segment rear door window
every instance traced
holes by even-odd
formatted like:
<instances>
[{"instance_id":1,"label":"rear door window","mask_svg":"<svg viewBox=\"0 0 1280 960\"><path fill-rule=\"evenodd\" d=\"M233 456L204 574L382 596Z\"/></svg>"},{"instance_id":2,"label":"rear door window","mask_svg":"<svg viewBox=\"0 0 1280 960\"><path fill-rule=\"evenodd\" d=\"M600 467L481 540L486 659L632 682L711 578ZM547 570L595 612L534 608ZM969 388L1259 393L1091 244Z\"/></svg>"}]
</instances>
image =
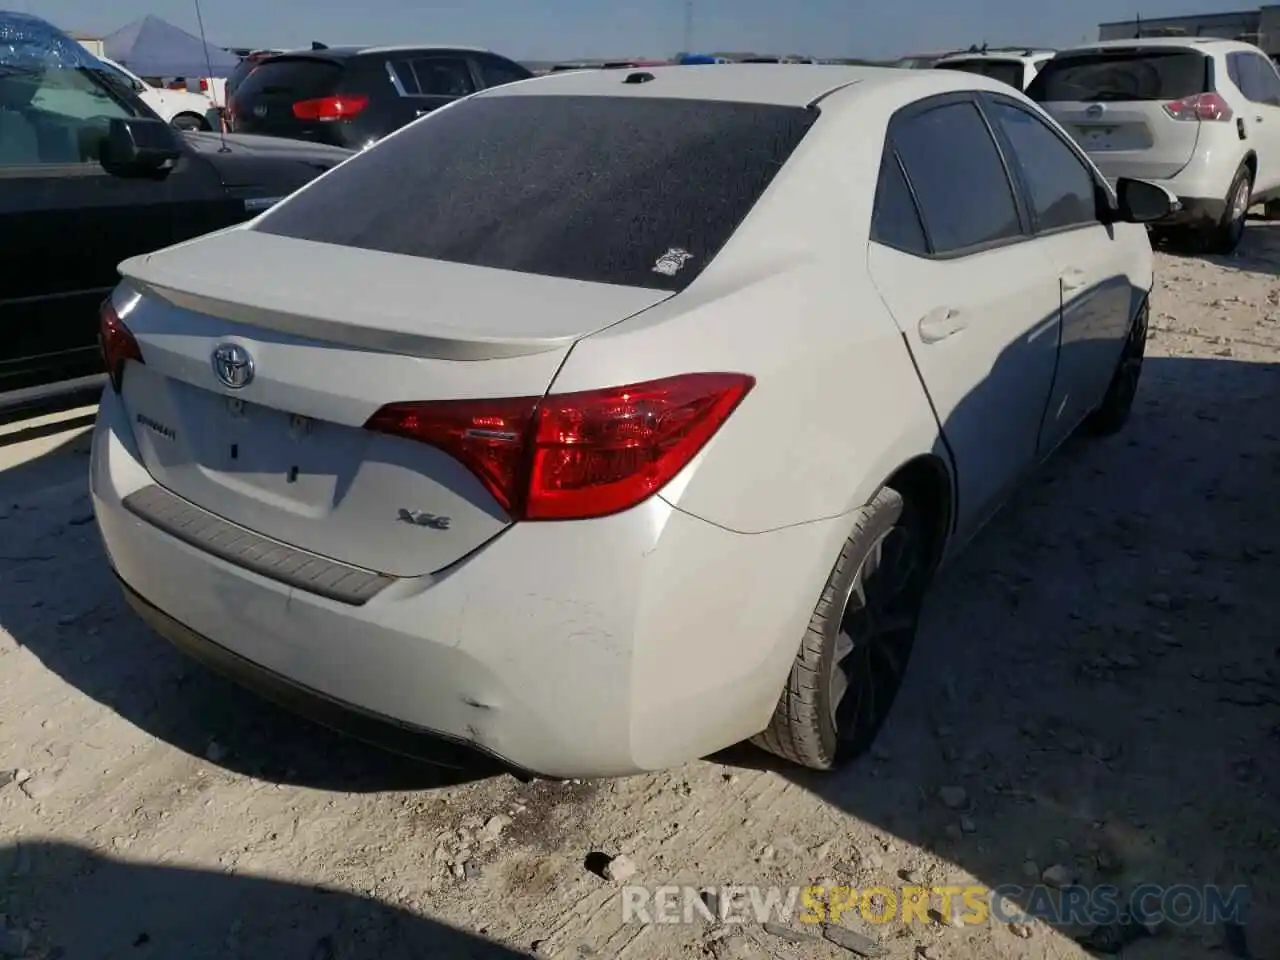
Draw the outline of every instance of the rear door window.
<instances>
[{"instance_id":1,"label":"rear door window","mask_svg":"<svg viewBox=\"0 0 1280 960\"><path fill-rule=\"evenodd\" d=\"M412 67L408 60L388 60L388 69L404 95L415 96L420 94L417 78Z\"/></svg>"},{"instance_id":2,"label":"rear door window","mask_svg":"<svg viewBox=\"0 0 1280 960\"><path fill-rule=\"evenodd\" d=\"M761 196L816 119L817 112L794 107L658 98L488 95L429 116L371 150L355 156L257 220L253 229L276 235L378 251L579 280L676 291L683 289L711 262Z\"/></svg>"},{"instance_id":3,"label":"rear door window","mask_svg":"<svg viewBox=\"0 0 1280 960\"><path fill-rule=\"evenodd\" d=\"M1017 60L984 59L978 59L947 62L936 64L935 68L981 75L1005 83L1018 89L1022 89L1024 77L1024 68L1022 62Z\"/></svg>"},{"instance_id":4,"label":"rear door window","mask_svg":"<svg viewBox=\"0 0 1280 960\"><path fill-rule=\"evenodd\" d=\"M922 256L928 254L928 245L915 203L897 157L892 150L886 150L881 166L873 215L871 237L873 241L907 253Z\"/></svg>"},{"instance_id":5,"label":"rear door window","mask_svg":"<svg viewBox=\"0 0 1280 960\"><path fill-rule=\"evenodd\" d=\"M1184 49L1130 48L1115 50L1103 50L1059 55L1045 65L1027 89L1028 96L1039 102L1174 101L1210 91L1210 60L1198 52Z\"/></svg>"},{"instance_id":6,"label":"rear door window","mask_svg":"<svg viewBox=\"0 0 1280 960\"><path fill-rule=\"evenodd\" d=\"M1018 237L1022 231L1013 190L1000 154L981 113L972 101L953 102L904 117L893 122L891 136L919 205L921 214L934 254L952 253Z\"/></svg>"},{"instance_id":7,"label":"rear door window","mask_svg":"<svg viewBox=\"0 0 1280 960\"><path fill-rule=\"evenodd\" d=\"M419 95L428 96L460 97L475 92L475 85L468 62L464 58L454 57L428 57L411 60L411 65L417 81Z\"/></svg>"},{"instance_id":8,"label":"rear door window","mask_svg":"<svg viewBox=\"0 0 1280 960\"><path fill-rule=\"evenodd\" d=\"M1054 130L1029 111L1004 100L993 98L988 103L988 113L1005 137L1021 174L1039 232L1097 223L1097 186L1094 176L1075 153Z\"/></svg>"},{"instance_id":9,"label":"rear door window","mask_svg":"<svg viewBox=\"0 0 1280 960\"><path fill-rule=\"evenodd\" d=\"M304 100L323 97L332 94L342 74L342 67L330 60L317 58L295 57L282 57L264 61L243 80L237 91L238 98L247 100L257 97L277 97Z\"/></svg>"}]
</instances>

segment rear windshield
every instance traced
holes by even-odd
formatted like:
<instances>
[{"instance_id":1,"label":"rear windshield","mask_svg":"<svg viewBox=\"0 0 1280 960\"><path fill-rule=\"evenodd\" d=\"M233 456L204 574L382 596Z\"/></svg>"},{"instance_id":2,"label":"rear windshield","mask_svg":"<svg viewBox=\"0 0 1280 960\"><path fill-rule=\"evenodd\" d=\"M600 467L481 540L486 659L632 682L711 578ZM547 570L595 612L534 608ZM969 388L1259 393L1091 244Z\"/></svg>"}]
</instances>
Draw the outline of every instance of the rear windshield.
<instances>
[{"instance_id":1,"label":"rear windshield","mask_svg":"<svg viewBox=\"0 0 1280 960\"><path fill-rule=\"evenodd\" d=\"M1032 99L1042 102L1099 101L1171 101L1206 92L1210 89L1209 60L1198 52L1181 49L1153 49L1147 48L1096 52L1057 56L1047 63L1032 82L1027 92Z\"/></svg>"},{"instance_id":2,"label":"rear windshield","mask_svg":"<svg viewBox=\"0 0 1280 960\"><path fill-rule=\"evenodd\" d=\"M342 72L341 66L330 60L304 57L272 58L259 64L256 69L241 81L236 94L245 99L257 96L289 96L301 99L320 97L332 92Z\"/></svg>"},{"instance_id":3,"label":"rear windshield","mask_svg":"<svg viewBox=\"0 0 1280 960\"><path fill-rule=\"evenodd\" d=\"M814 122L816 111L793 107L641 97L481 96L443 109L346 162L258 220L253 229L276 235L383 252L587 281L677 291L690 284L728 240Z\"/></svg>"},{"instance_id":4,"label":"rear windshield","mask_svg":"<svg viewBox=\"0 0 1280 960\"><path fill-rule=\"evenodd\" d=\"M1022 62L1013 60L983 59L949 61L935 64L935 68L981 75L1010 85L1020 90L1023 84L1024 71Z\"/></svg>"}]
</instances>

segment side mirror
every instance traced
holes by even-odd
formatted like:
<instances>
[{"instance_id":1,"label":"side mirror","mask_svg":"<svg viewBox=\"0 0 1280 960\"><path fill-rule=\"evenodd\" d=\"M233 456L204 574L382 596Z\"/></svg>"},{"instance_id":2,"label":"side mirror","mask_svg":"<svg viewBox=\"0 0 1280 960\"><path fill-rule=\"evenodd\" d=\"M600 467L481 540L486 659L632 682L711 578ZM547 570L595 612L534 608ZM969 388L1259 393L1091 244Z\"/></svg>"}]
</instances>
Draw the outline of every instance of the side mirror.
<instances>
[{"instance_id":1,"label":"side mirror","mask_svg":"<svg viewBox=\"0 0 1280 960\"><path fill-rule=\"evenodd\" d=\"M1147 181L1121 177L1117 180L1116 189L1118 204L1118 219L1125 222L1136 223L1148 223L1162 219L1179 210L1181 205L1177 197L1164 188Z\"/></svg>"},{"instance_id":2,"label":"side mirror","mask_svg":"<svg viewBox=\"0 0 1280 960\"><path fill-rule=\"evenodd\" d=\"M163 176L165 164L180 158L182 152L177 133L161 119L148 117L114 118L109 121L108 129L100 148L100 162L108 172L121 176Z\"/></svg>"}]
</instances>

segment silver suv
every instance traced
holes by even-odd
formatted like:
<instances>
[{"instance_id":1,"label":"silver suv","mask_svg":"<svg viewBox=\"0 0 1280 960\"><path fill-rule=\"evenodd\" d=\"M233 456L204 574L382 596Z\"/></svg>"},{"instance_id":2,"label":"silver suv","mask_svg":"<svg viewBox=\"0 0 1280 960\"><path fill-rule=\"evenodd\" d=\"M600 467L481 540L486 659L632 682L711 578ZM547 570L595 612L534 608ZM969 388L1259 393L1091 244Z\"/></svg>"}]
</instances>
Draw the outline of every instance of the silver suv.
<instances>
[{"instance_id":1,"label":"silver suv","mask_svg":"<svg viewBox=\"0 0 1280 960\"><path fill-rule=\"evenodd\" d=\"M1026 92L1073 134L1108 180L1125 177L1154 181L1180 197L1181 209L1154 229L1174 239L1195 240L1197 246L1216 252L1234 251L1242 237L1249 207L1266 202L1269 216L1280 214L1275 201L1280 198L1280 78L1275 65L1258 47L1240 42L1208 38L1155 38L1103 42L1061 51L1042 68Z\"/></svg>"}]
</instances>

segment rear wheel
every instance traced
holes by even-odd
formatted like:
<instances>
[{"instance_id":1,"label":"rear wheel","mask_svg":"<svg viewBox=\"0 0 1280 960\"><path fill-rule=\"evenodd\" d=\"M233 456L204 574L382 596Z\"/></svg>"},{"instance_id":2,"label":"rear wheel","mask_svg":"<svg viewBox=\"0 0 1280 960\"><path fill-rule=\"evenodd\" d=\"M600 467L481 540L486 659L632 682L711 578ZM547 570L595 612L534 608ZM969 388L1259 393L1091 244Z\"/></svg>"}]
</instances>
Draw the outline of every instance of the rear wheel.
<instances>
[{"instance_id":1,"label":"rear wheel","mask_svg":"<svg viewBox=\"0 0 1280 960\"><path fill-rule=\"evenodd\" d=\"M1269 221L1280 221L1280 200L1270 200L1265 204L1264 213L1265 219Z\"/></svg>"},{"instance_id":2,"label":"rear wheel","mask_svg":"<svg viewBox=\"0 0 1280 960\"><path fill-rule=\"evenodd\" d=\"M871 744L887 716L903 679L914 641L929 568L926 532L921 514L894 489L884 488L862 509L819 600L769 727L752 742L787 760L818 770L829 770L863 753Z\"/></svg>"},{"instance_id":3,"label":"rear wheel","mask_svg":"<svg viewBox=\"0 0 1280 960\"><path fill-rule=\"evenodd\" d=\"M1133 323L1107 391L1100 405L1084 422L1084 432L1096 436L1108 436L1119 432L1128 421L1137 392L1145 353L1149 319L1149 305L1145 302Z\"/></svg>"},{"instance_id":4,"label":"rear wheel","mask_svg":"<svg viewBox=\"0 0 1280 960\"><path fill-rule=\"evenodd\" d=\"M171 125L177 129L187 131L206 131L210 129L208 122L202 117L192 113L183 113L175 116L171 121Z\"/></svg>"},{"instance_id":5,"label":"rear wheel","mask_svg":"<svg viewBox=\"0 0 1280 960\"><path fill-rule=\"evenodd\" d=\"M1237 172L1226 195L1224 209L1219 222L1207 230L1204 239L1209 253L1228 254L1235 251L1243 238L1252 192L1253 179L1248 167L1242 166Z\"/></svg>"}]
</instances>

